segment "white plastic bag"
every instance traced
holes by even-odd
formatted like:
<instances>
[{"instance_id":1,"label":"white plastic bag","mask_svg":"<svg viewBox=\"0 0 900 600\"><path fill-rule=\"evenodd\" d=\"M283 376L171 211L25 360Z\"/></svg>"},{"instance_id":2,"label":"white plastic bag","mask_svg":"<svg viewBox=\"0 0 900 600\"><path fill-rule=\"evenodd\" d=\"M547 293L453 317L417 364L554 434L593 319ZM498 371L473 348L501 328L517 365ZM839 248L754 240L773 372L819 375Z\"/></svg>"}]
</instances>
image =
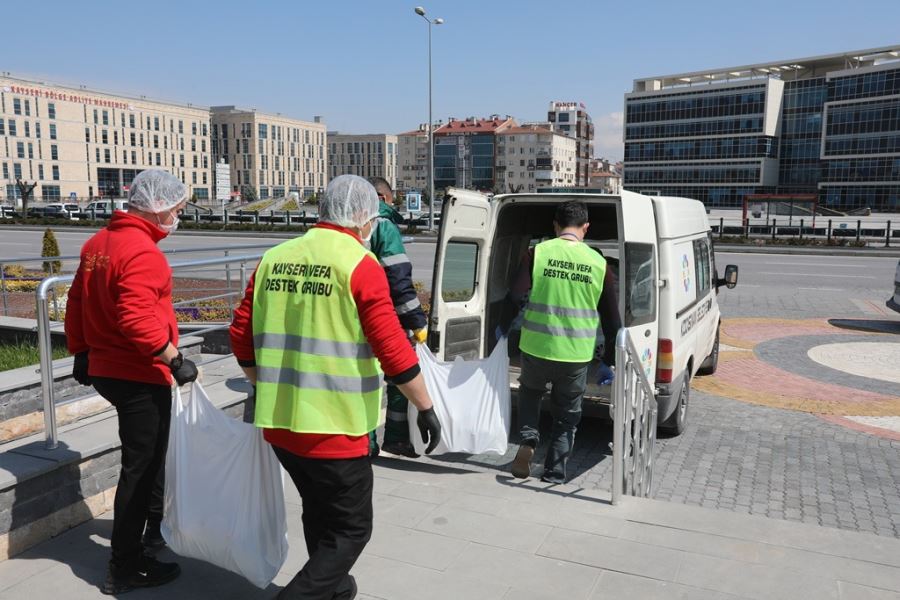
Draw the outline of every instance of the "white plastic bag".
<instances>
[{"instance_id":1,"label":"white plastic bag","mask_svg":"<svg viewBox=\"0 0 900 600\"><path fill-rule=\"evenodd\" d=\"M424 344L417 344L416 349L421 369L438 418L442 427L442 439L432 454L455 452L474 454L486 452L504 454L507 450L510 422L510 391L508 370L509 362L506 337L499 341L489 358L473 361L464 361L459 357L453 362L439 362ZM418 412L411 402L408 409L410 438L417 453L424 454L425 446L416 422Z\"/></svg>"},{"instance_id":2,"label":"white plastic bag","mask_svg":"<svg viewBox=\"0 0 900 600\"><path fill-rule=\"evenodd\" d=\"M288 546L282 475L279 463L268 443L264 441L261 431L254 426L229 417L214 406L199 383L194 382L188 403L184 402L180 390L176 389L173 404L166 468L165 504L162 534L171 549L179 555L200 559L241 575L258 587L265 588L274 578L286 559Z\"/></svg>"}]
</instances>

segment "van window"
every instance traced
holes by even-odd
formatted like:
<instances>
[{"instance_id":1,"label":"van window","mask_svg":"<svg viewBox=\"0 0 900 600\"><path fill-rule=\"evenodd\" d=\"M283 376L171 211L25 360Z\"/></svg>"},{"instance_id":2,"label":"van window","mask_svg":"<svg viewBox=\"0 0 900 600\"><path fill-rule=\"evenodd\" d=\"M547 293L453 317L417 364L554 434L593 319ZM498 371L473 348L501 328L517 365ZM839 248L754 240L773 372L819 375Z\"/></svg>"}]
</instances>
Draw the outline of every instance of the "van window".
<instances>
[{"instance_id":1,"label":"van window","mask_svg":"<svg viewBox=\"0 0 900 600\"><path fill-rule=\"evenodd\" d=\"M626 292L625 315L625 327L649 323L655 320L656 308L656 296L657 292L653 245L625 242L625 286Z\"/></svg>"},{"instance_id":2,"label":"van window","mask_svg":"<svg viewBox=\"0 0 900 600\"><path fill-rule=\"evenodd\" d=\"M713 240L712 231L708 235L708 239L710 259L710 272L713 278L717 277L717 271L715 261L715 250ZM715 281L710 282L715 286Z\"/></svg>"},{"instance_id":3,"label":"van window","mask_svg":"<svg viewBox=\"0 0 900 600\"><path fill-rule=\"evenodd\" d=\"M709 245L707 239L693 240L695 265L696 287L696 291L698 299L707 295L711 285L710 268Z\"/></svg>"},{"instance_id":4,"label":"van window","mask_svg":"<svg viewBox=\"0 0 900 600\"><path fill-rule=\"evenodd\" d=\"M441 294L444 302L455 302L466 301L473 298L476 280L478 253L478 247L476 243L466 242L451 242L447 245L442 274Z\"/></svg>"}]
</instances>

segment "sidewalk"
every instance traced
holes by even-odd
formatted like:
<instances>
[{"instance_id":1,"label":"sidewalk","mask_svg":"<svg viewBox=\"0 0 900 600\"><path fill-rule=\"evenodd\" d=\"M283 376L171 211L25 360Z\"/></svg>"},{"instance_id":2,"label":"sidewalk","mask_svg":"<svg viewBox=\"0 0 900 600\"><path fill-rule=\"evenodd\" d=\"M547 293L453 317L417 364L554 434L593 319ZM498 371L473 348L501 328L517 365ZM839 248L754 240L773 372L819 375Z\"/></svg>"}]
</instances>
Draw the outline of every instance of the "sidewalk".
<instances>
[{"instance_id":1,"label":"sidewalk","mask_svg":"<svg viewBox=\"0 0 900 600\"><path fill-rule=\"evenodd\" d=\"M606 493L518 480L502 474L476 473L459 468L392 458L379 458L375 467L375 533L353 572L359 582L360 599L535 600L628 598L632 600L657 598L716 599L900 599L900 540L827 528L628 497L619 507L610 506ZM102 598L97 586L104 576L112 518L107 513L0 565L0 598L25 600ZM194 560L180 559L184 572L176 582L160 588L130 592L127 598L203 599L272 598L305 561L297 492L289 486L287 493L291 551L282 572L267 590L259 590L233 574ZM167 549L162 560L174 558Z\"/></svg>"}]
</instances>

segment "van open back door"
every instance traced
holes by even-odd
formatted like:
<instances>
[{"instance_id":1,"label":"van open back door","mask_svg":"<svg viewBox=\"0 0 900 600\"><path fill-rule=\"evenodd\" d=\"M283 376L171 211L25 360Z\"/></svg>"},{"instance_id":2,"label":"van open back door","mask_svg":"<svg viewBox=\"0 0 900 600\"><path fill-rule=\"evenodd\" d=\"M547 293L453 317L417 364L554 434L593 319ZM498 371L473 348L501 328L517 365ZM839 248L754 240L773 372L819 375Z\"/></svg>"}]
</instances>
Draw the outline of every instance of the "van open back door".
<instances>
[{"instance_id":1,"label":"van open back door","mask_svg":"<svg viewBox=\"0 0 900 600\"><path fill-rule=\"evenodd\" d=\"M492 207L487 196L478 192L449 188L444 201L436 252L429 323L429 346L439 359L451 360L457 356L467 359L482 359L486 308L486 285L488 266L488 254L485 250L491 233L492 222L491 215Z\"/></svg>"},{"instance_id":2,"label":"van open back door","mask_svg":"<svg viewBox=\"0 0 900 600\"><path fill-rule=\"evenodd\" d=\"M629 330L644 371L650 383L654 384L658 349L659 265L656 221L651 199L645 196L624 192L621 204L621 225L620 240L622 240L619 279L620 301L620 311L623 316L623 326Z\"/></svg>"}]
</instances>

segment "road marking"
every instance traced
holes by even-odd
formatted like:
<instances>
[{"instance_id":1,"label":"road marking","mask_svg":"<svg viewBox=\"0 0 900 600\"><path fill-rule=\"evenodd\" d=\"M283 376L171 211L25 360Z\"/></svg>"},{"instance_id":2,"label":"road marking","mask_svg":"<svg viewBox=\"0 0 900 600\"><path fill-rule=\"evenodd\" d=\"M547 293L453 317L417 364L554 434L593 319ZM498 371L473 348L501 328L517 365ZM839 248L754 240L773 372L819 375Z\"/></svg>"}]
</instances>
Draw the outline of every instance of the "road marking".
<instances>
[{"instance_id":1,"label":"road marking","mask_svg":"<svg viewBox=\"0 0 900 600\"><path fill-rule=\"evenodd\" d=\"M770 265L774 265L781 266L785 265L796 266L810 266L810 262L765 262L762 264ZM858 264L844 263L815 263L815 266L848 267L855 268L859 266Z\"/></svg>"},{"instance_id":2,"label":"road marking","mask_svg":"<svg viewBox=\"0 0 900 600\"><path fill-rule=\"evenodd\" d=\"M758 272L758 274L770 275L791 276L823 277L836 278L857 278L876 279L876 276L848 275L835 275L823 274L801 273L779 272Z\"/></svg>"},{"instance_id":3,"label":"road marking","mask_svg":"<svg viewBox=\"0 0 900 600\"><path fill-rule=\"evenodd\" d=\"M826 291L833 291L842 292L847 290L837 288L833 288L811 287L799 287L796 289L803 290Z\"/></svg>"}]
</instances>

